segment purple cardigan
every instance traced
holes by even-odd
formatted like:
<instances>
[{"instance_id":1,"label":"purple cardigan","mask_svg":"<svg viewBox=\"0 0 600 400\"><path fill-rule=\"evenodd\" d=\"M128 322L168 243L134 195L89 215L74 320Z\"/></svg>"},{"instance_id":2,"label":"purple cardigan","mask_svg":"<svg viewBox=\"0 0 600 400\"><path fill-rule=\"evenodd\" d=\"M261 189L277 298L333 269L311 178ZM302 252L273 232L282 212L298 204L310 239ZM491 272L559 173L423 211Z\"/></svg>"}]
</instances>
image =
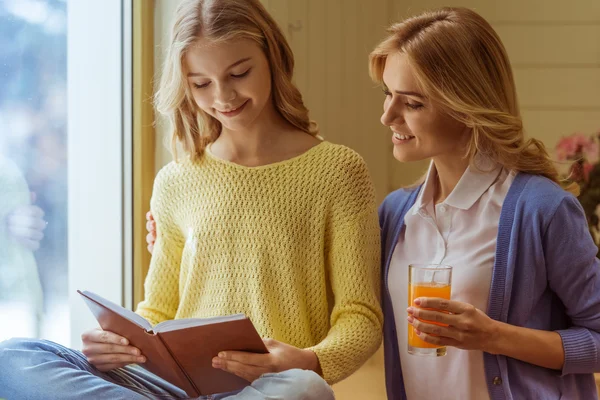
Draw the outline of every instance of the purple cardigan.
<instances>
[{"instance_id":1,"label":"purple cardigan","mask_svg":"<svg viewBox=\"0 0 600 400\"><path fill-rule=\"evenodd\" d=\"M577 199L546 178L520 173L516 177L503 204L498 231L496 253L487 312L491 318L518 326L558 332L562 338L565 354L565 362L562 371L546 369L511 358L484 353L485 374L491 400L551 399L586 400L597 399L593 372L600 372L600 262L596 257L597 249L589 233L584 213ZM389 400L406 400L391 299L387 282L391 257L404 223L404 216L414 203L419 192L418 188L410 190L401 189L389 194L380 207L380 224L382 231L382 296L384 315L384 338L386 387Z\"/></svg>"}]
</instances>

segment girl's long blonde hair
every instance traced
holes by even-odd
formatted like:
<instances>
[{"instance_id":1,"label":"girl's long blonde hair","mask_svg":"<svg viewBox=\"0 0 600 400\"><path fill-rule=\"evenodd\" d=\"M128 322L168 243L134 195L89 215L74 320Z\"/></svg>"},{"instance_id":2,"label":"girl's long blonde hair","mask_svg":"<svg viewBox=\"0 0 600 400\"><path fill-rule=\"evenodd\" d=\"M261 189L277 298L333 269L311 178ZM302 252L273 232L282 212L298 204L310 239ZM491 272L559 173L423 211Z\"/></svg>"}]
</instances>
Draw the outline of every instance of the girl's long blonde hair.
<instances>
[{"instance_id":1,"label":"girl's long blonde hair","mask_svg":"<svg viewBox=\"0 0 600 400\"><path fill-rule=\"evenodd\" d=\"M280 28L258 0L185 0L178 6L160 82L155 98L156 109L169 120L171 127L171 145L173 154L177 159L177 146L181 147L184 153L196 160L203 152L206 146L217 138L221 131L221 123L203 111L196 105L186 78L184 59L187 49L200 37L213 41L225 41L244 38L256 41L262 48L268 60L271 72L272 86L272 97L275 108L281 116L297 129L316 136L318 131L317 125L309 119L308 111L303 102L301 94L292 81L294 62L293 54Z\"/></svg>"},{"instance_id":2,"label":"girl's long blonde hair","mask_svg":"<svg viewBox=\"0 0 600 400\"><path fill-rule=\"evenodd\" d=\"M531 138L525 140L513 75L506 51L500 39L489 23L474 11L464 8L443 8L423 13L391 26L388 30L389 34L370 55L370 71L372 79L381 83L387 57L393 53L402 52L406 55L421 88L433 102L440 105L455 119L465 124L472 132L466 155L472 164L476 153L487 155L508 169L544 176L558 183L562 183L558 171L541 141ZM579 187L575 184L569 184L565 189L577 195Z\"/></svg>"}]
</instances>

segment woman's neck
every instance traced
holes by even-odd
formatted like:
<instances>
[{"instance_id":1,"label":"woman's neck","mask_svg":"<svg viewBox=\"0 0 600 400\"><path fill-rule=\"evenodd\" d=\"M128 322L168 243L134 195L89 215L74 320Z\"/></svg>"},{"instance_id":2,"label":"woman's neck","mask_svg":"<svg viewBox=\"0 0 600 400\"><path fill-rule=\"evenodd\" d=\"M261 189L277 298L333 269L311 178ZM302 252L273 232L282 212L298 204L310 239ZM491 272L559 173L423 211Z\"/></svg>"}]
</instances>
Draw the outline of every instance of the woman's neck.
<instances>
[{"instance_id":1,"label":"woman's neck","mask_svg":"<svg viewBox=\"0 0 600 400\"><path fill-rule=\"evenodd\" d=\"M434 196L434 204L438 204L444 201L454 189L460 180L469 165L469 158L450 156L441 156L433 158L437 174Z\"/></svg>"}]
</instances>

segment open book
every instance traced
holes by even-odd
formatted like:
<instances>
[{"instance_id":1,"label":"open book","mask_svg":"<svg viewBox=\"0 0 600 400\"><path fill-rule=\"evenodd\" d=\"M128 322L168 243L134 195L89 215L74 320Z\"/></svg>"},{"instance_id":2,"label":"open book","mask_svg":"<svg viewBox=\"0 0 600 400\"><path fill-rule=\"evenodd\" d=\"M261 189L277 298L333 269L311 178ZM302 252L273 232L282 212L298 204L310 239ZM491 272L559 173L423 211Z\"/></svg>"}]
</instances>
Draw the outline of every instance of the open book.
<instances>
[{"instance_id":1,"label":"open book","mask_svg":"<svg viewBox=\"0 0 600 400\"><path fill-rule=\"evenodd\" d=\"M90 292L78 290L95 316L103 330L111 331L128 339L131 345L140 349L147 361L140 365L156 375L181 388L191 397L240 390L250 383L235 375L212 367L212 360L220 351L235 350L262 353L268 352L262 340L250 320L242 314L204 319L184 319L164 321L153 327L146 319L133 312Z\"/></svg>"}]
</instances>

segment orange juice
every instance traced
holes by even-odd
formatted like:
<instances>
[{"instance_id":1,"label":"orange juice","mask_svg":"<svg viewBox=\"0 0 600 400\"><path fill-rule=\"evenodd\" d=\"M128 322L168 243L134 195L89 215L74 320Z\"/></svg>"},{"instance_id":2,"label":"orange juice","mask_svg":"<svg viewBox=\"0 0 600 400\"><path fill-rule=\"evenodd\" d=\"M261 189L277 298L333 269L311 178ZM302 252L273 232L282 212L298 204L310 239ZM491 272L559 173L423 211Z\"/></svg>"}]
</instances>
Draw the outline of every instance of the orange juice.
<instances>
[{"instance_id":1,"label":"orange juice","mask_svg":"<svg viewBox=\"0 0 600 400\"><path fill-rule=\"evenodd\" d=\"M451 289L451 285L443 283L421 283L413 284L409 284L408 302L409 306L415 307L414 302L415 299L421 297L433 297L446 299L450 300ZM408 345L417 348L436 348L443 347L428 343L419 338L415 332L415 328L409 324L408 327ZM425 322L442 326L447 326L444 324L440 324L432 321L420 320Z\"/></svg>"}]
</instances>

